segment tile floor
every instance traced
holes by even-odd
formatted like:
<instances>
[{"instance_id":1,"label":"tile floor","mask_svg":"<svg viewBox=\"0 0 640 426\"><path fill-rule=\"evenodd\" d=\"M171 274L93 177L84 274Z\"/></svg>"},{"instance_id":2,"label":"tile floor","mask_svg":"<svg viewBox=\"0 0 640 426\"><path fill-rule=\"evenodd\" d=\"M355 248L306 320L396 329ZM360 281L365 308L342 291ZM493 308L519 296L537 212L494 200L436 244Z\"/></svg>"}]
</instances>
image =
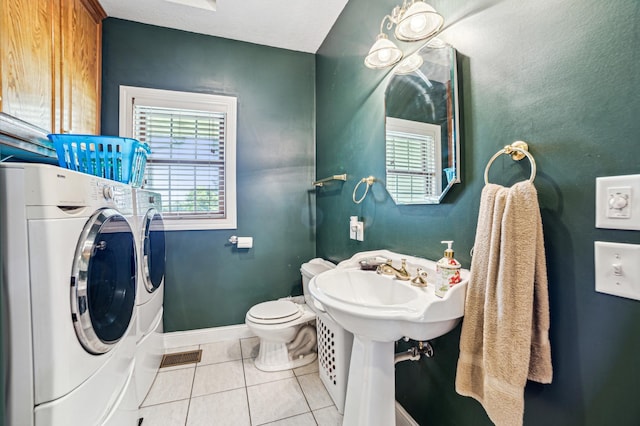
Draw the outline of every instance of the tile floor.
<instances>
[{"instance_id":1,"label":"tile floor","mask_svg":"<svg viewBox=\"0 0 640 426\"><path fill-rule=\"evenodd\" d=\"M338 426L342 424L342 419L319 377L317 362L292 370L277 372L262 372L255 367L254 362L258 347L258 338L250 338L172 349L167 353L203 349L201 363L160 369L154 382L140 409L140 416L144 419L141 426L187 426L214 425L255 426L259 425L282 426Z\"/></svg>"}]
</instances>

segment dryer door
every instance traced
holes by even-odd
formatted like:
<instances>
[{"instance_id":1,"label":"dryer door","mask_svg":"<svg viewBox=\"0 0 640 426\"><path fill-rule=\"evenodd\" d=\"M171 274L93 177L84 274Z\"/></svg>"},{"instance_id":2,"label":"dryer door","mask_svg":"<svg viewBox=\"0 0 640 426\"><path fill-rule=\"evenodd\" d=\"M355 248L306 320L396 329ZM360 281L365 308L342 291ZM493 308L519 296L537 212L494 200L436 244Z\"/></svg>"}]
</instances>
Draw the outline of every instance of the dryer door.
<instances>
[{"instance_id":1,"label":"dryer door","mask_svg":"<svg viewBox=\"0 0 640 426\"><path fill-rule=\"evenodd\" d=\"M71 280L71 301L72 317L77 336L84 348L90 353L99 354L108 352L125 334L132 319L135 305L136 273L136 252L133 232L126 218L113 209L104 209L96 212L87 222L77 245Z\"/></svg>"},{"instance_id":2,"label":"dryer door","mask_svg":"<svg viewBox=\"0 0 640 426\"><path fill-rule=\"evenodd\" d=\"M151 293L157 290L164 283L165 267L165 234L163 220L161 215L154 207L147 211L143 221L143 234L142 238L143 244L143 257L142 262L143 278L146 290Z\"/></svg>"}]
</instances>

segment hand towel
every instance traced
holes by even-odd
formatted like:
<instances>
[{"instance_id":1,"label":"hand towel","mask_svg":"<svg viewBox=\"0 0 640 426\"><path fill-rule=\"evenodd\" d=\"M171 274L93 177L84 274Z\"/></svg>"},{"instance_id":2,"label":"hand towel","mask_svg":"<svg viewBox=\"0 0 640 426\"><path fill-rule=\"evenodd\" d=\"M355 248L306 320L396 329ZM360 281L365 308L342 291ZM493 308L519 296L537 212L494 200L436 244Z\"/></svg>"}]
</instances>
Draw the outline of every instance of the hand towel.
<instances>
[{"instance_id":1,"label":"hand towel","mask_svg":"<svg viewBox=\"0 0 640 426\"><path fill-rule=\"evenodd\" d=\"M524 389L527 379L549 384L552 379L551 353L548 335L549 327L548 289L542 225L536 191L532 183L526 180L509 188L487 183L482 193L472 261L460 341L460 354L457 367L456 390L459 394L475 398L482 404L491 420L498 426L522 425L524 410Z\"/></svg>"}]
</instances>

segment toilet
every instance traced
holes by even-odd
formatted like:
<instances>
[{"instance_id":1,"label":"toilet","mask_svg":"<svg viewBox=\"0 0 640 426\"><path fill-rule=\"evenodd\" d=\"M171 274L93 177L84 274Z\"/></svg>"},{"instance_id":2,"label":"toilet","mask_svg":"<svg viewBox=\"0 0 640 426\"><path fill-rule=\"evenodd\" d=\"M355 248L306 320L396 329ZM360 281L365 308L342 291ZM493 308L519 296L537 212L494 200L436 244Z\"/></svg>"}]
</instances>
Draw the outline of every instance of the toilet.
<instances>
[{"instance_id":1,"label":"toilet","mask_svg":"<svg viewBox=\"0 0 640 426\"><path fill-rule=\"evenodd\" d=\"M293 297L259 303L250 308L245 317L245 323L248 327L260 340L259 353L255 360L255 367L263 371L278 371L295 368L311 363L317 359L317 343L315 327L316 313L312 298L308 291L308 283L314 276L331 269L336 268L334 264L323 259L315 258L301 265L301 269L303 288L303 297Z\"/></svg>"}]
</instances>

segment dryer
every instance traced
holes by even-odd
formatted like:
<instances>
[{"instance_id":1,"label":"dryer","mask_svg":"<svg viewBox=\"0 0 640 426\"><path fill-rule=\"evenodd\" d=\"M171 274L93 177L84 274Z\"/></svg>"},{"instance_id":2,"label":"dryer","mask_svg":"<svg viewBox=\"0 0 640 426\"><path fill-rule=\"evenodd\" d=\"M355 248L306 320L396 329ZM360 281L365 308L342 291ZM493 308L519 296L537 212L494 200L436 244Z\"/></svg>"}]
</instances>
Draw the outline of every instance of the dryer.
<instances>
[{"instance_id":1,"label":"dryer","mask_svg":"<svg viewBox=\"0 0 640 426\"><path fill-rule=\"evenodd\" d=\"M98 425L125 426L138 424L134 379L136 313L135 304L137 256L131 223L132 215L131 189L126 185L49 165L37 164L1 163L0 168L0 228L3 269L3 305L4 319L3 347L8 350L6 385L8 424L24 426Z\"/></svg>"},{"instance_id":2,"label":"dryer","mask_svg":"<svg viewBox=\"0 0 640 426\"><path fill-rule=\"evenodd\" d=\"M165 233L163 219L161 214L162 206L160 194L140 189L133 189L134 226L139 258L137 295L136 300L136 308L138 312L138 328L136 338L136 357L135 378L138 404L142 403L152 384L161 362L164 351L163 332L163 312L165 261Z\"/></svg>"}]
</instances>

